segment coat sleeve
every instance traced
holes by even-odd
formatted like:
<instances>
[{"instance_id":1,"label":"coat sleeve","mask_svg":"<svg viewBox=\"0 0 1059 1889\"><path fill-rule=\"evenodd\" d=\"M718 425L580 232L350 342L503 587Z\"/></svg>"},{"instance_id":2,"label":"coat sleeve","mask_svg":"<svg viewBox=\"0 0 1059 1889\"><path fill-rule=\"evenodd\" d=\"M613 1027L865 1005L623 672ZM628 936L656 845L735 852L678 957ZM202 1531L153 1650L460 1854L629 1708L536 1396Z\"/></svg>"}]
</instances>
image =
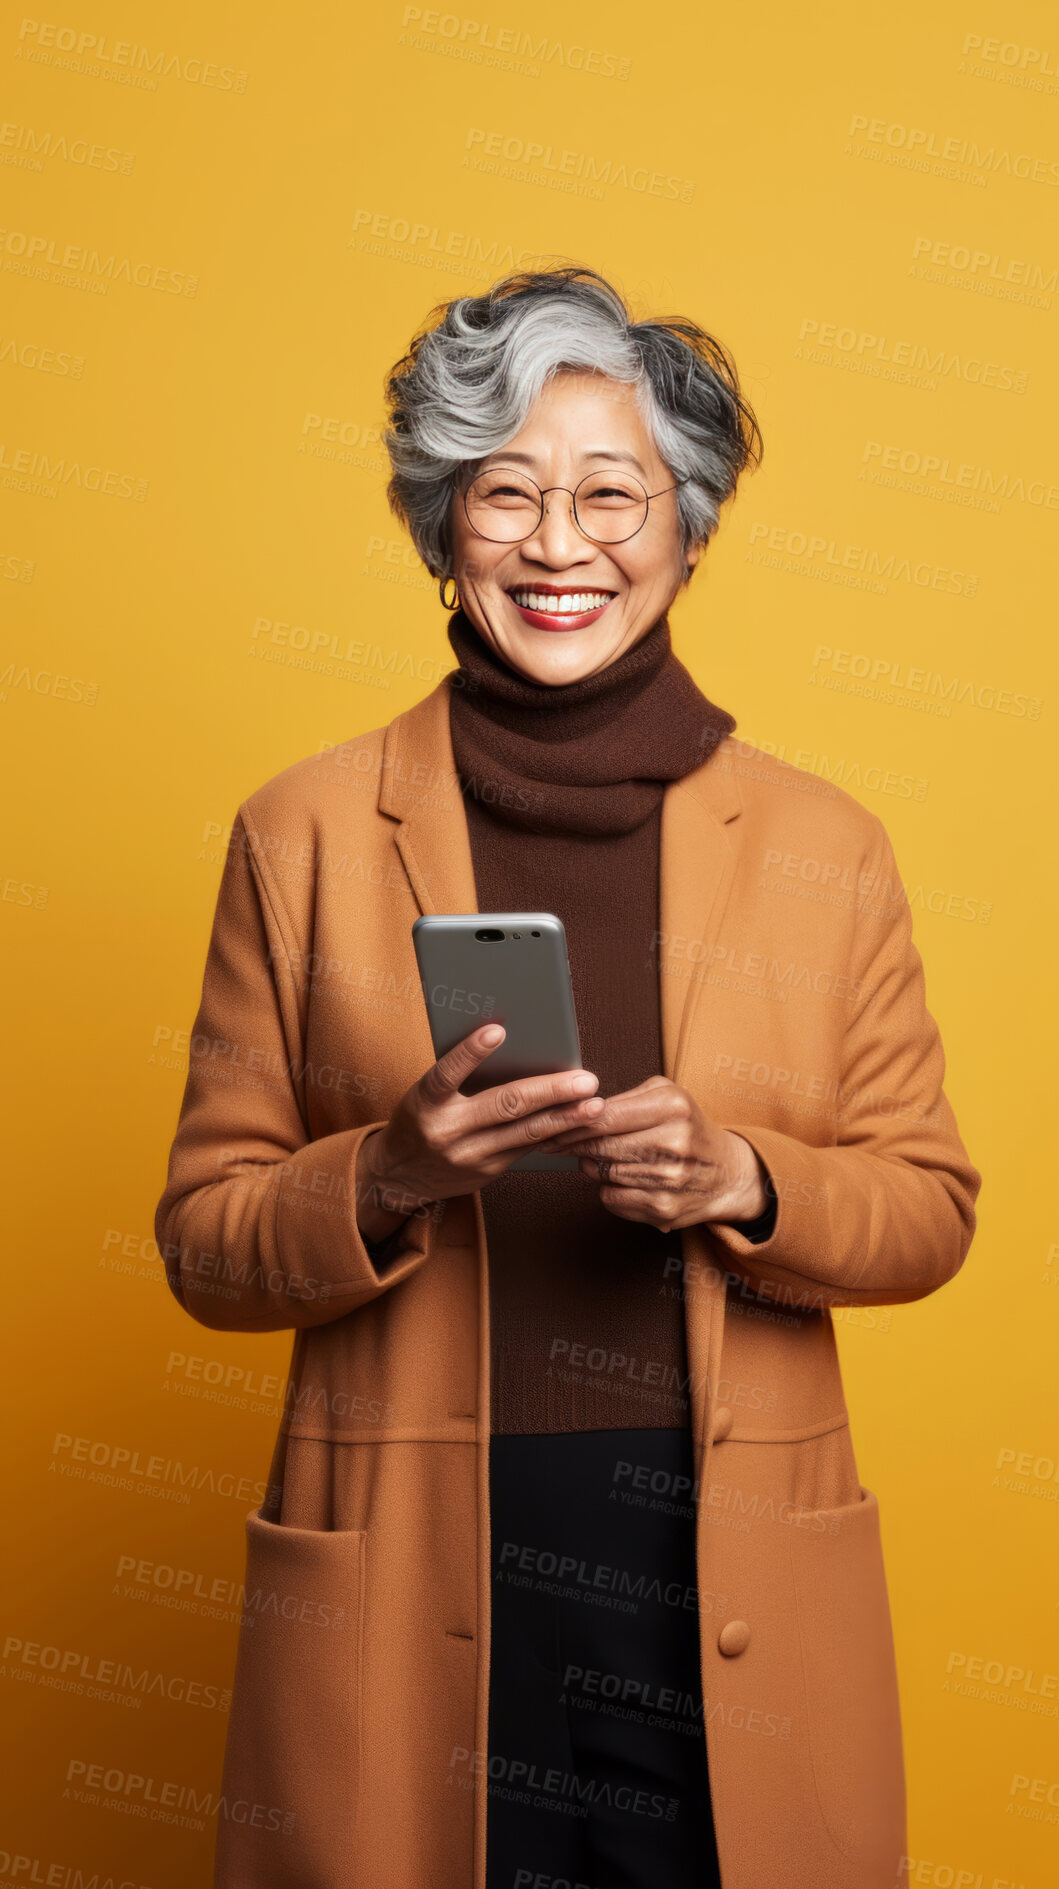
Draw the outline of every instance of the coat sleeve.
<instances>
[{"instance_id":1,"label":"coat sleeve","mask_svg":"<svg viewBox=\"0 0 1059 1889\"><path fill-rule=\"evenodd\" d=\"M785 1305L810 1307L909 1301L926 1296L952 1278L963 1263L974 1233L981 1176L969 1159L943 1088L945 1061L939 1030L926 1005L924 966L912 938L912 914L882 822L868 873L871 888L854 930L857 965L865 994L844 1035L840 1084L834 1103L839 1119L836 1146L815 1147L775 1128L737 1122L721 1123L753 1145L769 1174L768 1192L775 1194L775 1223L769 1238L756 1244L731 1223L708 1225L735 1272L763 1296Z\"/></svg>"},{"instance_id":2,"label":"coat sleeve","mask_svg":"<svg viewBox=\"0 0 1059 1889\"><path fill-rule=\"evenodd\" d=\"M169 1163L167 1184L155 1212L155 1234L171 1289L183 1307L200 1323L220 1330L264 1331L311 1326L336 1320L400 1282L425 1260L438 1205L419 1207L385 1242L369 1247L357 1229L355 1179L359 1146L381 1121L310 1140L304 1105L304 1059L298 987L287 945L292 930L254 851L244 807L236 815L216 905L199 1004L190 1043L189 1071Z\"/></svg>"}]
</instances>

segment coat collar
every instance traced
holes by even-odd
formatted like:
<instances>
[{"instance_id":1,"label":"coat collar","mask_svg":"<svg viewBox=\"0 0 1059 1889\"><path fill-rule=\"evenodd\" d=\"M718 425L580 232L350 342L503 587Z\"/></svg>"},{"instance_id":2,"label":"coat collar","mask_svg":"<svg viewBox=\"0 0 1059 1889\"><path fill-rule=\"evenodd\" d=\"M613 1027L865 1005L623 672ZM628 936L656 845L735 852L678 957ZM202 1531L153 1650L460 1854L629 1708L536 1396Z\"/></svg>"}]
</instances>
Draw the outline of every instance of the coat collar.
<instances>
[{"instance_id":1,"label":"coat collar","mask_svg":"<svg viewBox=\"0 0 1059 1889\"><path fill-rule=\"evenodd\" d=\"M663 797L660 836L660 995L664 1074L678 1082L699 993L709 972L710 956L730 894L737 858L738 818L743 808L732 758L732 737L728 737L700 768L667 785ZM451 680L447 675L422 701L395 717L386 730L380 773L378 809L396 821L395 841L421 914L478 911L466 814L453 755L449 718Z\"/></svg>"}]
</instances>

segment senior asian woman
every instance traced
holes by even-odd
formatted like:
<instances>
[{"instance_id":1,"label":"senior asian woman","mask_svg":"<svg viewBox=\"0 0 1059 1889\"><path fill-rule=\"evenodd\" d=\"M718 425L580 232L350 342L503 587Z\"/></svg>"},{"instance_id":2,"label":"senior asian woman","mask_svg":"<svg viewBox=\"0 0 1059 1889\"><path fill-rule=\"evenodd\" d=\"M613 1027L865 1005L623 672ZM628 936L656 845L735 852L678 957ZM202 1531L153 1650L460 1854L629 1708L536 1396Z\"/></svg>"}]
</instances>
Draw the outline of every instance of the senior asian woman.
<instances>
[{"instance_id":1,"label":"senior asian woman","mask_svg":"<svg viewBox=\"0 0 1059 1889\"><path fill-rule=\"evenodd\" d=\"M289 1378L265 1497L247 1517L246 1593L221 1794L216 1882L223 1889L709 1889L894 1889L906 1843L900 1711L877 1503L857 1474L831 1310L918 1299L949 1281L968 1253L979 1185L943 1089L944 1058L891 845L881 821L846 792L746 745L672 650L669 618L761 438L727 351L689 319L638 320L598 272L567 264L502 280L437 310L388 377L390 500L440 587L456 669L390 723L289 766L239 805L218 894L185 1093L155 1227L171 1287L188 1314L219 1331L295 1331ZM566 930L585 1069L459 1092L501 1037L483 1025L435 1061L410 933L422 912L554 911ZM534 1169L512 1165L530 1148L577 1162Z\"/></svg>"}]
</instances>

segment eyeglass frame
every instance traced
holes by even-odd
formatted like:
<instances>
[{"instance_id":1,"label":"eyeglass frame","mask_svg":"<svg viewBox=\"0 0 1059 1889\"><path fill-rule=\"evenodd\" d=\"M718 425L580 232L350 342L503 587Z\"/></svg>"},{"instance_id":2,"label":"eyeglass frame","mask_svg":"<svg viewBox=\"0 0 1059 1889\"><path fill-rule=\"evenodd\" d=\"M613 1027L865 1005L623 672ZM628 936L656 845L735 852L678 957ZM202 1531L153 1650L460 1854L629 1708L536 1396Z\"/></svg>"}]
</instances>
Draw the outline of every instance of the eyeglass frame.
<instances>
[{"instance_id":1,"label":"eyeglass frame","mask_svg":"<svg viewBox=\"0 0 1059 1889\"><path fill-rule=\"evenodd\" d=\"M517 472L536 488L539 494L541 503L538 519L529 532L519 539L493 539L478 530L471 519L466 504L467 490L482 473L475 473L467 486L461 490L458 483L461 474L457 473L451 474L451 483L460 493L465 515L472 531L486 542L494 543L517 544L526 542L542 524L545 514L544 498L552 491L561 490L571 496L573 521L579 532L590 542L601 545L626 543L641 530L647 522L649 514L647 510L641 522L625 539L596 539L581 527L576 511L576 492L588 479L601 474L587 473L575 489L558 486L542 489L530 475L515 467L506 468L502 466L484 468L484 472L506 469ZM653 499L690 482L690 474L654 494L645 494L645 501L648 508Z\"/></svg>"}]
</instances>

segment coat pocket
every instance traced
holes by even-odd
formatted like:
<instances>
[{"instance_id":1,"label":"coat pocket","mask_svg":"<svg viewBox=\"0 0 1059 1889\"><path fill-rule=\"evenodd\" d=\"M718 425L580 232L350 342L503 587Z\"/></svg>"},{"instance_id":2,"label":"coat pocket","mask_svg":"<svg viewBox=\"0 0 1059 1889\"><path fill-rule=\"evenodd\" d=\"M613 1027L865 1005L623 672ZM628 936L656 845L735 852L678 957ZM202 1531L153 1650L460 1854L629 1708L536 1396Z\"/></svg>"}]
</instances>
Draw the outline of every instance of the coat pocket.
<instances>
[{"instance_id":1,"label":"coat pocket","mask_svg":"<svg viewBox=\"0 0 1059 1889\"><path fill-rule=\"evenodd\" d=\"M813 1526L788 1530L812 1767L820 1811L833 1842L846 1854L886 1869L905 1849L905 1791L898 1686L876 1495L863 1487L859 1502L813 1512Z\"/></svg>"},{"instance_id":2,"label":"coat pocket","mask_svg":"<svg viewBox=\"0 0 1059 1889\"><path fill-rule=\"evenodd\" d=\"M365 1531L320 1531L274 1524L255 1510L247 1515L245 1593L224 1762L214 1889L336 1889L351 1889L355 1879L354 1835L361 1743Z\"/></svg>"}]
</instances>

